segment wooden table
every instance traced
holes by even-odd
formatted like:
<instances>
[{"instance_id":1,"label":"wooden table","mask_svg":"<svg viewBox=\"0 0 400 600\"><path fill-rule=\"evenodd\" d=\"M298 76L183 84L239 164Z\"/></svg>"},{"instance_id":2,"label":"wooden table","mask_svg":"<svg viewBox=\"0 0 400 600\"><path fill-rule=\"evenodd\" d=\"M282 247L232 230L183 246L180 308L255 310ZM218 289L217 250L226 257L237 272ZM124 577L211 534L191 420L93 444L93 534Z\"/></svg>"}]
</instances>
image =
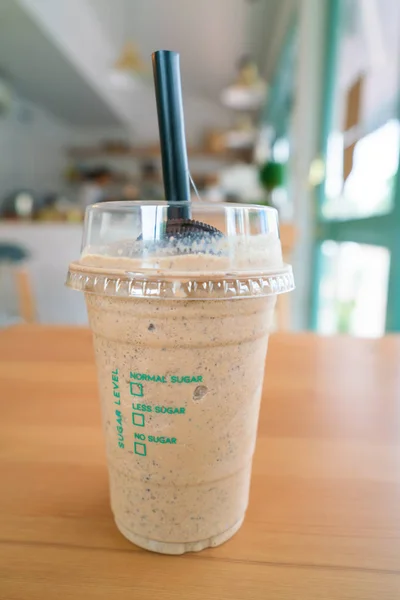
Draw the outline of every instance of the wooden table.
<instances>
[{"instance_id":1,"label":"wooden table","mask_svg":"<svg viewBox=\"0 0 400 600\"><path fill-rule=\"evenodd\" d=\"M86 330L23 326L0 332L0 600L128 599L205 600L289 600L340 599L384 600L400 598L400 338L366 341L342 338L323 339L309 335L277 335L271 339L266 383L254 466L251 501L244 527L232 540L219 548L181 557L160 556L143 551L126 541L117 531L111 517L90 333Z\"/></svg>"}]
</instances>

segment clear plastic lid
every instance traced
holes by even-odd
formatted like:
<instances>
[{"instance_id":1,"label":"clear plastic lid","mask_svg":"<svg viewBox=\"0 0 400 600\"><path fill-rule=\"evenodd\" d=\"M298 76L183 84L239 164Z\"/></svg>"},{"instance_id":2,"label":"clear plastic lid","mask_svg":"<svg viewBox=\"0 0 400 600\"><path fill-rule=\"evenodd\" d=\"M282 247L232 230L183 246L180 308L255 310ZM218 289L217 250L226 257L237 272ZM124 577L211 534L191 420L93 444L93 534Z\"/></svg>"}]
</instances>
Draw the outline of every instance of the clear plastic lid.
<instances>
[{"instance_id":1,"label":"clear plastic lid","mask_svg":"<svg viewBox=\"0 0 400 600\"><path fill-rule=\"evenodd\" d=\"M140 202L108 202L92 205L86 211L81 258L70 265L67 282L70 287L91 293L125 297L168 297L180 299L242 297L277 294L290 291L295 287L291 267L283 263L277 211L269 207L233 204L177 203L144 201ZM176 218L182 216L182 208L187 212L185 221Z\"/></svg>"}]
</instances>

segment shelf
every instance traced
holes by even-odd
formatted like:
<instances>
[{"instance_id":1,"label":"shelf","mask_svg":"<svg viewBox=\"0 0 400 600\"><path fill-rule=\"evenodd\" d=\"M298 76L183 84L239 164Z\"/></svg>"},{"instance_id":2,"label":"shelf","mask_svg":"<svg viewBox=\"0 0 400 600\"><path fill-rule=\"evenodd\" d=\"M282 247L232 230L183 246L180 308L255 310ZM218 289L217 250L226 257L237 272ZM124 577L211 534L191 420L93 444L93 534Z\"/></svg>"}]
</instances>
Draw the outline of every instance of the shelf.
<instances>
[{"instance_id":1,"label":"shelf","mask_svg":"<svg viewBox=\"0 0 400 600\"><path fill-rule=\"evenodd\" d=\"M124 149L115 149L96 147L72 147L67 150L69 156L78 159L86 159L99 157L120 158L128 157L141 159L160 158L160 150L158 146L144 146L142 147L135 147ZM235 157L235 153L227 151L222 153L213 152L200 148L188 148L188 154L190 158L200 158L226 161Z\"/></svg>"}]
</instances>

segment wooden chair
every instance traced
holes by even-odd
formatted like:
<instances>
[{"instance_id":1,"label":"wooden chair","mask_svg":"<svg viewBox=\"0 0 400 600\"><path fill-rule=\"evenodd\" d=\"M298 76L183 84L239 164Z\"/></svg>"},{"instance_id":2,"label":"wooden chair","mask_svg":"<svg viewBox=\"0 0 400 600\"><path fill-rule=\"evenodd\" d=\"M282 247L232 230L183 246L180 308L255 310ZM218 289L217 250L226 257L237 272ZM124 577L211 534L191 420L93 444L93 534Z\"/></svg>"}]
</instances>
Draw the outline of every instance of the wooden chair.
<instances>
[{"instance_id":1,"label":"wooden chair","mask_svg":"<svg viewBox=\"0 0 400 600\"><path fill-rule=\"evenodd\" d=\"M26 323L31 323L36 321L36 309L29 275L26 269L22 266L30 255L26 248L16 243L6 241L0 243L0 265L3 270L4 284L11 286L11 294L16 296L15 301L17 309L10 318L21 317Z\"/></svg>"},{"instance_id":2,"label":"wooden chair","mask_svg":"<svg viewBox=\"0 0 400 600\"><path fill-rule=\"evenodd\" d=\"M37 319L36 307L30 281L29 273L24 269L16 269L15 276L15 281L18 298L18 303L19 313L24 322L29 323L34 323Z\"/></svg>"}]
</instances>

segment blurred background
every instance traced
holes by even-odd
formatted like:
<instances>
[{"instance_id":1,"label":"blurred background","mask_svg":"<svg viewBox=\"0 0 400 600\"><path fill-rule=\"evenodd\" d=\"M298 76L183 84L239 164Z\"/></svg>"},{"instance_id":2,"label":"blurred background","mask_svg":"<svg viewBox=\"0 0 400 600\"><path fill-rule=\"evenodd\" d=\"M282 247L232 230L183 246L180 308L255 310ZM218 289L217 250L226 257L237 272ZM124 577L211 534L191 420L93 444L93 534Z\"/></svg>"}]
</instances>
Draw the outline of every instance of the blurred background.
<instances>
[{"instance_id":1,"label":"blurred background","mask_svg":"<svg viewBox=\"0 0 400 600\"><path fill-rule=\"evenodd\" d=\"M274 206L280 212L282 241L286 260L294 265L297 291L279 299L276 328L290 330L313 330L319 333L375 337L400 330L400 194L399 161L400 137L399 69L400 1L394 0L109 0L0 0L0 326L22 320L57 324L86 324L83 296L64 287L67 264L79 254L83 212L88 204L105 200L159 199L163 197L151 63L151 51L162 48L180 51L190 169L202 200L194 194L194 201L260 203Z\"/></svg>"}]
</instances>

